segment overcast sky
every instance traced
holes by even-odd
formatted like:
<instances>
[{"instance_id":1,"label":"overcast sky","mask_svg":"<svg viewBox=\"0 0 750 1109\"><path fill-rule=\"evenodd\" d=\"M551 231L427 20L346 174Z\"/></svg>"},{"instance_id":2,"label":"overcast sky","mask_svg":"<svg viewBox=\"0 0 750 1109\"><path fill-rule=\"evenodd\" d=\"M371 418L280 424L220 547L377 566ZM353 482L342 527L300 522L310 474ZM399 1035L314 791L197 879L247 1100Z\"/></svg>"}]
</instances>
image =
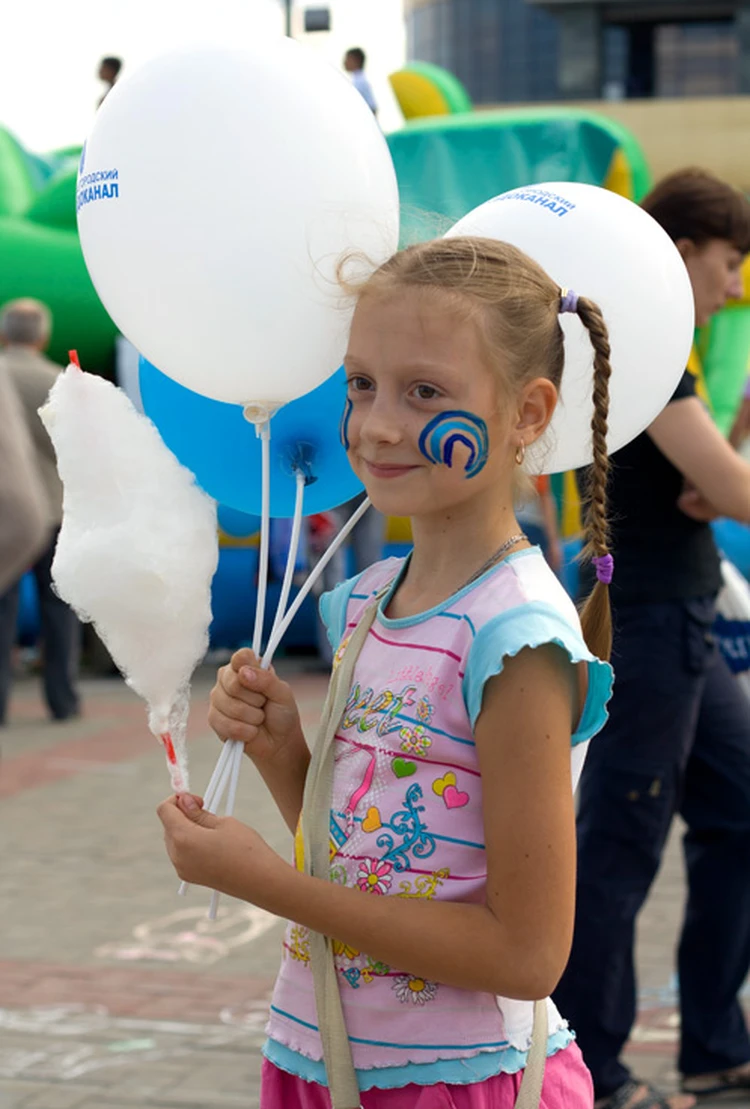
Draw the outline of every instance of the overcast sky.
<instances>
[{"instance_id":1,"label":"overcast sky","mask_svg":"<svg viewBox=\"0 0 750 1109\"><path fill-rule=\"evenodd\" d=\"M9 2L0 39L0 125L12 131L27 148L40 152L84 141L102 88L95 75L101 55L121 55L129 68L173 47L198 42L224 42L235 44L259 32L280 31L284 24L280 0L20 0ZM399 126L400 116L387 83L387 75L402 64L406 53L401 0L328 0L333 13L331 34L301 35L303 7L324 7L325 0L295 0L295 27L297 35L338 65L346 47L359 44L368 52L368 71L381 107L380 118L385 131Z\"/></svg>"}]
</instances>

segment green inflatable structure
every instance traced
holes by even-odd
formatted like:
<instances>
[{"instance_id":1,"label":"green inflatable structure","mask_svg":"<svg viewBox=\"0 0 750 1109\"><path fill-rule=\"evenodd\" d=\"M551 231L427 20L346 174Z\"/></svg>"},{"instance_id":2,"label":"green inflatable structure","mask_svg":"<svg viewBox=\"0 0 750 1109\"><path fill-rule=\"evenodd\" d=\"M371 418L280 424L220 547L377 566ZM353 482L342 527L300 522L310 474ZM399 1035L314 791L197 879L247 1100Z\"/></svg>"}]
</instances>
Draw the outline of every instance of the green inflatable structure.
<instances>
[{"instance_id":1,"label":"green inflatable structure","mask_svg":"<svg viewBox=\"0 0 750 1109\"><path fill-rule=\"evenodd\" d=\"M29 154L9 132L0 130L0 304L18 297L33 297L47 304L54 316L49 355L53 360L65 364L70 348L78 349L82 363L87 369L109 376L113 375L116 328L101 304L88 275L78 239L75 210L75 185L80 149L67 149L42 157Z\"/></svg>"},{"instance_id":2,"label":"green inflatable structure","mask_svg":"<svg viewBox=\"0 0 750 1109\"><path fill-rule=\"evenodd\" d=\"M417 119L387 136L398 179L402 205L402 243L409 243L443 233L451 224L478 205L500 193L524 184L568 180L606 186L637 202L650 188L650 177L643 153L633 137L621 125L594 113L573 109L521 109L517 110L470 112Z\"/></svg>"}]
</instances>

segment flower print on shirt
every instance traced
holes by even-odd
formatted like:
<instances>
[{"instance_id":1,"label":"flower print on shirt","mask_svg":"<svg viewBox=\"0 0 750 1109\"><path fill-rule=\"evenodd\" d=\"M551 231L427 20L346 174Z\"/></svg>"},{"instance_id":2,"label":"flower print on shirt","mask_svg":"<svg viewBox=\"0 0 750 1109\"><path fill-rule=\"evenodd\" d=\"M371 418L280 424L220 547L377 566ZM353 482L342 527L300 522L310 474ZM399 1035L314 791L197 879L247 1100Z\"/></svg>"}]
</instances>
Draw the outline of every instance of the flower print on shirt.
<instances>
[{"instance_id":1,"label":"flower print on shirt","mask_svg":"<svg viewBox=\"0 0 750 1109\"><path fill-rule=\"evenodd\" d=\"M393 868L393 864L372 858L365 858L360 863L357 873L357 885L365 892L382 895L386 893L392 882L391 872Z\"/></svg>"},{"instance_id":2,"label":"flower print on shirt","mask_svg":"<svg viewBox=\"0 0 750 1109\"><path fill-rule=\"evenodd\" d=\"M423 725L417 725L413 727L405 726L401 728L399 733L401 740L401 749L404 753L421 756L426 754L432 744L432 740L426 733Z\"/></svg>"},{"instance_id":3,"label":"flower print on shirt","mask_svg":"<svg viewBox=\"0 0 750 1109\"><path fill-rule=\"evenodd\" d=\"M422 1006L435 998L438 988L437 984L416 976L408 975L399 975L394 981L392 987L400 1002Z\"/></svg>"},{"instance_id":4,"label":"flower print on shirt","mask_svg":"<svg viewBox=\"0 0 750 1109\"><path fill-rule=\"evenodd\" d=\"M424 756L432 745L432 739L427 733L426 728L433 716L434 708L427 697L423 696L417 703L416 708L417 723L403 725L399 732L401 740L401 750L405 753L420 756Z\"/></svg>"}]
</instances>

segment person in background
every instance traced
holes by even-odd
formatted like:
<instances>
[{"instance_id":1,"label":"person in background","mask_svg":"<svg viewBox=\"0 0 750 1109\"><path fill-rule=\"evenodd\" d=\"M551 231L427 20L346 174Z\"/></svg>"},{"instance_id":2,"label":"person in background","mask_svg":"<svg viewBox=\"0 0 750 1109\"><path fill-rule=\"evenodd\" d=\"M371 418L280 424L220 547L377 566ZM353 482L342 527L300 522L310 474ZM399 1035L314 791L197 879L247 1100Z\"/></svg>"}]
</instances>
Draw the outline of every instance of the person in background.
<instances>
[{"instance_id":1,"label":"person in background","mask_svg":"<svg viewBox=\"0 0 750 1109\"><path fill-rule=\"evenodd\" d=\"M16 391L5 368L0 365L0 593L7 589L33 560L45 543L48 533L48 514L47 501L37 467L34 449Z\"/></svg>"},{"instance_id":2,"label":"person in background","mask_svg":"<svg viewBox=\"0 0 750 1109\"><path fill-rule=\"evenodd\" d=\"M645 432L613 455L609 490L611 547L615 564L612 586L614 691L608 722L591 747L582 773L578 822L578 870L575 933L570 961L554 998L570 1021L594 1079L596 1106L605 1109L689 1109L697 1095L750 1090L750 1038L738 996L750 968L750 714L746 697L718 651L712 634L716 598L722 583L719 554L708 521L719 514L750 524L750 467L725 440L696 394L696 380L686 371L668 405ZM637 1006L634 955L635 921L654 880L676 812L685 822L684 848L689 895L678 951L682 1093L668 1099L632 1075L620 1056L633 1027ZM741 265L750 248L750 205L742 194L702 170L684 170L667 177L643 200L642 207L664 228L682 255L692 287L697 325L702 327L728 300L741 294Z\"/></svg>"},{"instance_id":3,"label":"person in background","mask_svg":"<svg viewBox=\"0 0 750 1109\"><path fill-rule=\"evenodd\" d=\"M107 56L101 60L98 72L98 78L105 83L106 88L97 105L101 106L106 97L112 89L117 81L121 71L123 63L119 57L111 56Z\"/></svg>"},{"instance_id":4,"label":"person in background","mask_svg":"<svg viewBox=\"0 0 750 1109\"><path fill-rule=\"evenodd\" d=\"M43 647L43 676L45 697L52 717L57 720L65 720L80 714L79 699L75 686L79 652L80 629L76 616L53 590L51 568L62 516L62 486L58 475L53 445L38 415L38 410L44 403L62 368L43 357L51 331L51 317L47 308L36 300L24 299L8 303L0 312L0 339L5 349L0 356L0 372L8 376L18 395L35 452L37 467L46 495L51 534L46 545L33 566L39 598ZM5 720L12 678L12 649L15 642L20 589L19 579L0 596L0 724Z\"/></svg>"},{"instance_id":5,"label":"person in background","mask_svg":"<svg viewBox=\"0 0 750 1109\"><path fill-rule=\"evenodd\" d=\"M358 47L354 47L347 50L343 61L344 69L350 74L353 85L361 95L370 108L373 114L377 115L377 106L370 82L365 73L366 56L364 51Z\"/></svg>"},{"instance_id":6,"label":"person in background","mask_svg":"<svg viewBox=\"0 0 750 1109\"><path fill-rule=\"evenodd\" d=\"M548 475L542 475L533 479L533 489L528 499L524 499L522 504L517 508L516 516L530 542L539 545L548 563L556 575L560 575L563 563L563 553L559 535L556 504L551 489L550 481Z\"/></svg>"}]
</instances>

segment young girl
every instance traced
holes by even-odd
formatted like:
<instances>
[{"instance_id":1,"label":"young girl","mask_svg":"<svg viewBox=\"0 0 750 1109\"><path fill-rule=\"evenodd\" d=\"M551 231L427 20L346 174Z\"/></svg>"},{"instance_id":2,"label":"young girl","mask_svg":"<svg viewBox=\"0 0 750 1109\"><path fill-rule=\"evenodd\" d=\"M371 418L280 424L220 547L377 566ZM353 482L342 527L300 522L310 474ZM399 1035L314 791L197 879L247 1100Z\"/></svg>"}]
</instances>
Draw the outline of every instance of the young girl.
<instances>
[{"instance_id":1,"label":"young girl","mask_svg":"<svg viewBox=\"0 0 750 1109\"><path fill-rule=\"evenodd\" d=\"M588 518L591 547L604 582L610 577L605 510L609 345L601 314L592 302L561 291L539 267L515 248L492 240L453 238L412 247L394 256L359 289L346 360L349 387L341 432L352 464L380 512L411 517L415 547L408 559L382 561L322 598L321 610L337 657L321 730L311 757L290 688L243 650L219 674L208 719L220 738L241 739L295 836L295 867L282 860L248 826L202 813L199 800L183 795L160 806L170 856L181 878L229 893L290 920L264 1048L262 1107L390 1109L512 1107L535 1033L523 1102L535 1105L546 1055L542 1105L580 1109L592 1105L591 1079L566 1024L548 998L568 959L574 913L575 847L573 789L588 741L603 726L610 691L609 640L607 585L598 584L580 623L574 607L540 554L521 533L513 512L514 488L526 448L545 432L554 410L565 358L559 312L576 311L595 348L592 431L596 472Z\"/></svg>"}]
</instances>

